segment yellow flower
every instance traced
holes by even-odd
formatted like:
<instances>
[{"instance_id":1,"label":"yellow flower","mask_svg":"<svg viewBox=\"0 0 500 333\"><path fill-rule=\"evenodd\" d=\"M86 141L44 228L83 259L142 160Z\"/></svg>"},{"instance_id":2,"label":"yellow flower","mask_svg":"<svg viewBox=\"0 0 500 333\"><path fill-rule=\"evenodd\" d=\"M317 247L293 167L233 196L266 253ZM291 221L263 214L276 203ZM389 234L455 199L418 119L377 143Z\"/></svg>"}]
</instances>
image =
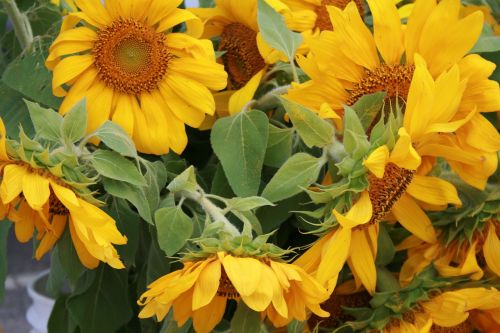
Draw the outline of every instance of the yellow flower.
<instances>
[{"instance_id":1,"label":"yellow flower","mask_svg":"<svg viewBox=\"0 0 500 333\"><path fill-rule=\"evenodd\" d=\"M449 99L442 102L463 118L474 112L478 112L473 120L456 132L467 136L464 140L446 138L448 142L440 145L456 145L468 155L473 154L482 159L481 163L465 163L463 158L451 166L469 183L480 188L484 185L484 174L490 174L495 167L494 148L498 149L498 142L487 140L487 145L482 147L485 127L491 135L492 129L478 113L500 110L500 89L498 83L488 79L496 65L474 54L466 55L479 38L483 25L483 14L479 10L461 19L459 15L460 0L444 0L437 4L432 0L417 0L405 27L401 24L398 12L392 0L368 0L374 19L374 34L364 24L354 3L349 3L343 11L335 7L328 7L331 21L337 28L332 31L323 31L319 38L310 40L311 53L306 57L299 57L299 63L311 80L302 84L294 85L287 96L319 113L326 104L341 115L344 104L352 105L363 96L380 91L387 91L388 99L401 98L406 101L415 70L415 55L419 54L427 65L432 79L436 79L458 64L460 99L450 106L449 101L453 96L442 94ZM436 86L446 89L442 83L436 82ZM482 157L478 149L487 152ZM456 78L457 69L453 69L453 74Z\"/></svg>"},{"instance_id":2,"label":"yellow flower","mask_svg":"<svg viewBox=\"0 0 500 333\"><path fill-rule=\"evenodd\" d=\"M36 237L40 242L35 254L36 259L39 259L52 248L63 233L68 222L73 243L82 264L90 269L96 268L101 260L113 267L119 269L124 267L113 244L121 245L126 243L128 239L120 234L113 219L97 207L80 198L67 183L44 169L36 169L24 162L11 160L6 152L5 131L4 125L0 118L0 216L5 216L14 223L16 237L21 242L28 242L36 232Z\"/></svg>"},{"instance_id":3,"label":"yellow flower","mask_svg":"<svg viewBox=\"0 0 500 333\"><path fill-rule=\"evenodd\" d=\"M432 263L441 276L457 276L470 275L470 279L477 280L483 277L484 273L483 269L478 262L485 261L487 268L500 278L500 242L499 238L500 232L500 222L495 220L490 220L482 230L477 230L472 236L471 241L465 241L461 242L456 240L448 244L438 236L436 243L424 243L412 236L411 236L398 245L398 250L408 249L408 258L402 266L400 274L400 280L402 284L406 284L410 282L412 278L426 267Z\"/></svg>"},{"instance_id":4,"label":"yellow flower","mask_svg":"<svg viewBox=\"0 0 500 333\"><path fill-rule=\"evenodd\" d=\"M267 316L272 323L278 327L283 326L295 319L301 321L307 320L307 308L318 315L325 317L329 315L318 306L328 298L326 291L310 276L300 268L294 265L280 262L265 258L238 257L222 252L205 259L206 260L185 262L183 269L171 273L158 279L149 286L149 290L142 295L139 304L144 306L138 317L143 318L148 318L155 315L160 322L173 307L174 318L180 327L190 318L192 318L195 331L199 333L211 332L216 325L222 320L228 300L242 301L251 309L261 313L263 317Z\"/></svg>"},{"instance_id":5,"label":"yellow flower","mask_svg":"<svg viewBox=\"0 0 500 333\"><path fill-rule=\"evenodd\" d=\"M57 6L61 6L62 5L61 1L62 3L63 1L64 5L68 6L71 11L76 11L77 9L76 4L75 6L74 0L51 0L50 2Z\"/></svg>"},{"instance_id":6,"label":"yellow flower","mask_svg":"<svg viewBox=\"0 0 500 333\"><path fill-rule=\"evenodd\" d=\"M496 317L500 310L500 292L493 288L489 289L483 288L466 288L453 291L444 292L432 298L428 301L420 302L414 310L404 314L402 319L393 321L383 331L387 333L406 333L413 332L417 333L440 332L469 332L473 331L475 320L468 320L470 315L473 319L477 313L484 313L491 314L494 321L496 321L496 326L500 323Z\"/></svg>"},{"instance_id":7,"label":"yellow flower","mask_svg":"<svg viewBox=\"0 0 500 333\"><path fill-rule=\"evenodd\" d=\"M200 126L207 115L214 115L215 105L211 90L222 90L226 85L227 76L221 65L217 64L211 41L197 39L185 33L170 33L172 27L185 22L194 36L199 36L203 28L200 21L189 11L177 8L181 0L164 1L160 0L107 0L102 4L100 0L74 0L80 11L69 13L63 21L61 32L52 45L46 64L53 72L53 92L55 96L65 97L59 112L64 114L81 99L87 98L88 120L88 132L93 131L109 118L120 125L134 140L139 151L146 153L163 154L171 149L178 153L182 152L187 144L185 125L196 128Z\"/></svg>"},{"instance_id":8,"label":"yellow flower","mask_svg":"<svg viewBox=\"0 0 500 333\"><path fill-rule=\"evenodd\" d=\"M216 8L193 8L189 10L202 19L205 27L203 37L210 38L220 35L219 51L224 52L221 58L228 75L228 91L217 94L216 98L219 102L216 109L220 115L238 113L253 97L265 72L268 65L273 64L279 60L285 60L284 55L280 52L271 48L264 40L259 29L257 21L257 0L216 0ZM277 12L283 12L289 9L279 0L266 0Z\"/></svg>"}]
</instances>

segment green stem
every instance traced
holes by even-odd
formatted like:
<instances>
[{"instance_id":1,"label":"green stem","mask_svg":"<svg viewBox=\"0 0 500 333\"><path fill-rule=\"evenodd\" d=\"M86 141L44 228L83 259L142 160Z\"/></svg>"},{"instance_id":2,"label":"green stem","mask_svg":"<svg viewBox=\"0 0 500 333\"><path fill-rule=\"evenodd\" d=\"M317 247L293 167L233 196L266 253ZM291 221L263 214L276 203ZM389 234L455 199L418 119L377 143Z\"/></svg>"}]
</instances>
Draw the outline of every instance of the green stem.
<instances>
[{"instance_id":1,"label":"green stem","mask_svg":"<svg viewBox=\"0 0 500 333\"><path fill-rule=\"evenodd\" d=\"M183 191L179 193L184 197L193 201L197 202L203 209L211 218L214 222L219 221L224 223L224 227L227 232L236 237L241 235L240 231L225 217L223 210L218 207L210 200L200 191L195 193L186 191Z\"/></svg>"},{"instance_id":2,"label":"green stem","mask_svg":"<svg viewBox=\"0 0 500 333\"><path fill-rule=\"evenodd\" d=\"M12 22L14 29L15 34L23 50L30 46L33 41L33 35L30 23L26 15L20 12L15 0L1 0L4 6L6 12Z\"/></svg>"},{"instance_id":3,"label":"green stem","mask_svg":"<svg viewBox=\"0 0 500 333\"><path fill-rule=\"evenodd\" d=\"M293 60L292 58L291 63L290 61L292 71L293 79L296 83L300 83L298 74L297 69Z\"/></svg>"}]
</instances>

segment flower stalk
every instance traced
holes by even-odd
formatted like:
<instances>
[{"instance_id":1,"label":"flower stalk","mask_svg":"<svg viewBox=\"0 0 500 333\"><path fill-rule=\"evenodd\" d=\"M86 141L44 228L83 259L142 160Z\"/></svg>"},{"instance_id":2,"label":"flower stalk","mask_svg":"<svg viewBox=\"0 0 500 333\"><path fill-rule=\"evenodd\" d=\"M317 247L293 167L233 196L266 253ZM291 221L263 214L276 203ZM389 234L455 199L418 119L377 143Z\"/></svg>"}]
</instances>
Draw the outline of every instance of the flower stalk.
<instances>
[{"instance_id":1,"label":"flower stalk","mask_svg":"<svg viewBox=\"0 0 500 333\"><path fill-rule=\"evenodd\" d=\"M14 29L15 34L22 48L25 49L31 45L33 41L33 35L31 26L28 19L26 15L20 11L15 1L16 0L2 0L3 5L6 12L12 22Z\"/></svg>"}]
</instances>

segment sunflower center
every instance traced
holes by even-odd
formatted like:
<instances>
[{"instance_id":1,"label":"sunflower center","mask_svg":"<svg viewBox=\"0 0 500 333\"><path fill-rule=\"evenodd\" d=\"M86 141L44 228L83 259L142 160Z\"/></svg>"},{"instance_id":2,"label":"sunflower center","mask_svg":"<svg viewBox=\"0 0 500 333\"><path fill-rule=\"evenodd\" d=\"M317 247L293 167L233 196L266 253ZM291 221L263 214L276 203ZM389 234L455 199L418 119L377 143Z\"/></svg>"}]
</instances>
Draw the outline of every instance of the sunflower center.
<instances>
[{"instance_id":1,"label":"sunflower center","mask_svg":"<svg viewBox=\"0 0 500 333\"><path fill-rule=\"evenodd\" d=\"M369 306L369 301L371 300L371 296L366 292L365 291L347 295L333 295L325 302L321 304L322 309L330 313L330 317L326 318L319 317L313 314L308 321L308 325L313 330L319 323L321 327L330 328L335 328L344 322L355 320L355 318L345 313L344 308L357 308Z\"/></svg>"},{"instance_id":2,"label":"sunflower center","mask_svg":"<svg viewBox=\"0 0 500 333\"><path fill-rule=\"evenodd\" d=\"M68 210L52 191L51 192L49 199L49 214L52 215L58 215L65 216L69 215L69 211Z\"/></svg>"},{"instance_id":3,"label":"sunflower center","mask_svg":"<svg viewBox=\"0 0 500 333\"><path fill-rule=\"evenodd\" d=\"M327 8L327 6L334 6L343 9L352 1L354 1L356 4L361 17L364 17L364 9L362 0L326 0L322 0L320 6L316 7L315 11L317 15L317 18L315 24L315 28L319 28L321 31L326 30L333 30L333 28Z\"/></svg>"},{"instance_id":4,"label":"sunflower center","mask_svg":"<svg viewBox=\"0 0 500 333\"><path fill-rule=\"evenodd\" d=\"M384 64L374 70L366 70L365 74L359 83L356 83L350 93L347 103L349 105L353 105L363 96L383 91L387 92L387 98L391 98L400 97L406 100L408 96L409 91L415 68L413 65L390 65Z\"/></svg>"},{"instance_id":5,"label":"sunflower center","mask_svg":"<svg viewBox=\"0 0 500 333\"><path fill-rule=\"evenodd\" d=\"M256 39L257 33L253 30L240 23L233 23L226 26L222 32L219 47L219 51L225 52L222 57L225 68L229 75L229 89L240 89L257 73L265 67L265 62L260 53L258 48Z\"/></svg>"},{"instance_id":6,"label":"sunflower center","mask_svg":"<svg viewBox=\"0 0 500 333\"><path fill-rule=\"evenodd\" d=\"M109 26L99 31L97 39L94 44L92 51L99 77L106 85L122 93L136 95L145 92L150 92L157 89L159 83L166 74L169 62L172 57L165 43L165 34L156 32L153 28L133 19L118 19Z\"/></svg>"},{"instance_id":7,"label":"sunflower center","mask_svg":"<svg viewBox=\"0 0 500 333\"><path fill-rule=\"evenodd\" d=\"M240 298L239 294L232 283L227 275L227 274L223 268L222 267L221 273L221 277L219 283L219 287L217 291L217 295L229 299L234 299L236 300Z\"/></svg>"},{"instance_id":8,"label":"sunflower center","mask_svg":"<svg viewBox=\"0 0 500 333\"><path fill-rule=\"evenodd\" d=\"M464 322L456 326L450 327L442 327L434 324L431 328L430 333L469 333L473 332L474 329L472 325L468 321L464 321Z\"/></svg>"},{"instance_id":9,"label":"sunflower center","mask_svg":"<svg viewBox=\"0 0 500 333\"><path fill-rule=\"evenodd\" d=\"M378 178L374 175L370 174L368 177L369 183L369 195L372 205L373 210L371 219L368 223L358 226L357 229L364 229L382 220L391 210L394 205L405 192L412 180L414 175L414 171L398 167L395 163L388 163L386 166L383 178Z\"/></svg>"}]
</instances>

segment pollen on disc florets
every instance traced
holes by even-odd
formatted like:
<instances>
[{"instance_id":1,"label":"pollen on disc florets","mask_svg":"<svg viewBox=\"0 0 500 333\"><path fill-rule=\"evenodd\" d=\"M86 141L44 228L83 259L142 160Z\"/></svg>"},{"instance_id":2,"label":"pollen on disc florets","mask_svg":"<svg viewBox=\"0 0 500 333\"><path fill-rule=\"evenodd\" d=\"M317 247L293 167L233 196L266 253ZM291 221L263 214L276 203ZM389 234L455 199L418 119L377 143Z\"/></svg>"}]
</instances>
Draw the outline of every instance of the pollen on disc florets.
<instances>
[{"instance_id":1,"label":"pollen on disc florets","mask_svg":"<svg viewBox=\"0 0 500 333\"><path fill-rule=\"evenodd\" d=\"M92 51L99 77L106 85L123 93L136 95L145 92L150 92L157 89L159 83L166 74L169 62L172 57L165 43L165 34L156 32L153 28L133 19L125 19L121 18L116 20L109 26L99 31L97 39L94 43Z\"/></svg>"},{"instance_id":2,"label":"pollen on disc florets","mask_svg":"<svg viewBox=\"0 0 500 333\"><path fill-rule=\"evenodd\" d=\"M354 1L356 4L361 17L364 17L364 11L363 0L322 0L321 5L317 7L315 11L317 15L317 18L315 24L315 28L319 28L321 31L326 30L333 30L333 28L327 8L327 6L334 6L343 9L352 1Z\"/></svg>"},{"instance_id":3,"label":"pollen on disc florets","mask_svg":"<svg viewBox=\"0 0 500 333\"><path fill-rule=\"evenodd\" d=\"M439 326L434 324L431 328L430 333L469 333L473 332L474 329L471 323L467 321L465 321L460 324L452 327L445 327Z\"/></svg>"},{"instance_id":4,"label":"pollen on disc florets","mask_svg":"<svg viewBox=\"0 0 500 333\"><path fill-rule=\"evenodd\" d=\"M240 89L257 73L265 67L265 62L260 53L258 48L256 39L257 33L253 30L240 23L231 23L225 27L221 35L219 50L225 52L222 57L225 68L229 75L229 89Z\"/></svg>"},{"instance_id":5,"label":"pollen on disc florets","mask_svg":"<svg viewBox=\"0 0 500 333\"><path fill-rule=\"evenodd\" d=\"M240 298L240 294L239 294L227 275L223 267L221 270L221 275L217 292L217 295L229 299L234 299L236 300Z\"/></svg>"},{"instance_id":6,"label":"pollen on disc florets","mask_svg":"<svg viewBox=\"0 0 500 333\"><path fill-rule=\"evenodd\" d=\"M405 169L399 167L393 163L388 163L385 168L384 176L382 178L378 178L374 175L370 174L368 177L369 183L369 189L368 189L370 200L372 204L372 216L369 222L356 228L362 229L379 222L389 213L394 205L405 192L413 178L415 171Z\"/></svg>"}]
</instances>

